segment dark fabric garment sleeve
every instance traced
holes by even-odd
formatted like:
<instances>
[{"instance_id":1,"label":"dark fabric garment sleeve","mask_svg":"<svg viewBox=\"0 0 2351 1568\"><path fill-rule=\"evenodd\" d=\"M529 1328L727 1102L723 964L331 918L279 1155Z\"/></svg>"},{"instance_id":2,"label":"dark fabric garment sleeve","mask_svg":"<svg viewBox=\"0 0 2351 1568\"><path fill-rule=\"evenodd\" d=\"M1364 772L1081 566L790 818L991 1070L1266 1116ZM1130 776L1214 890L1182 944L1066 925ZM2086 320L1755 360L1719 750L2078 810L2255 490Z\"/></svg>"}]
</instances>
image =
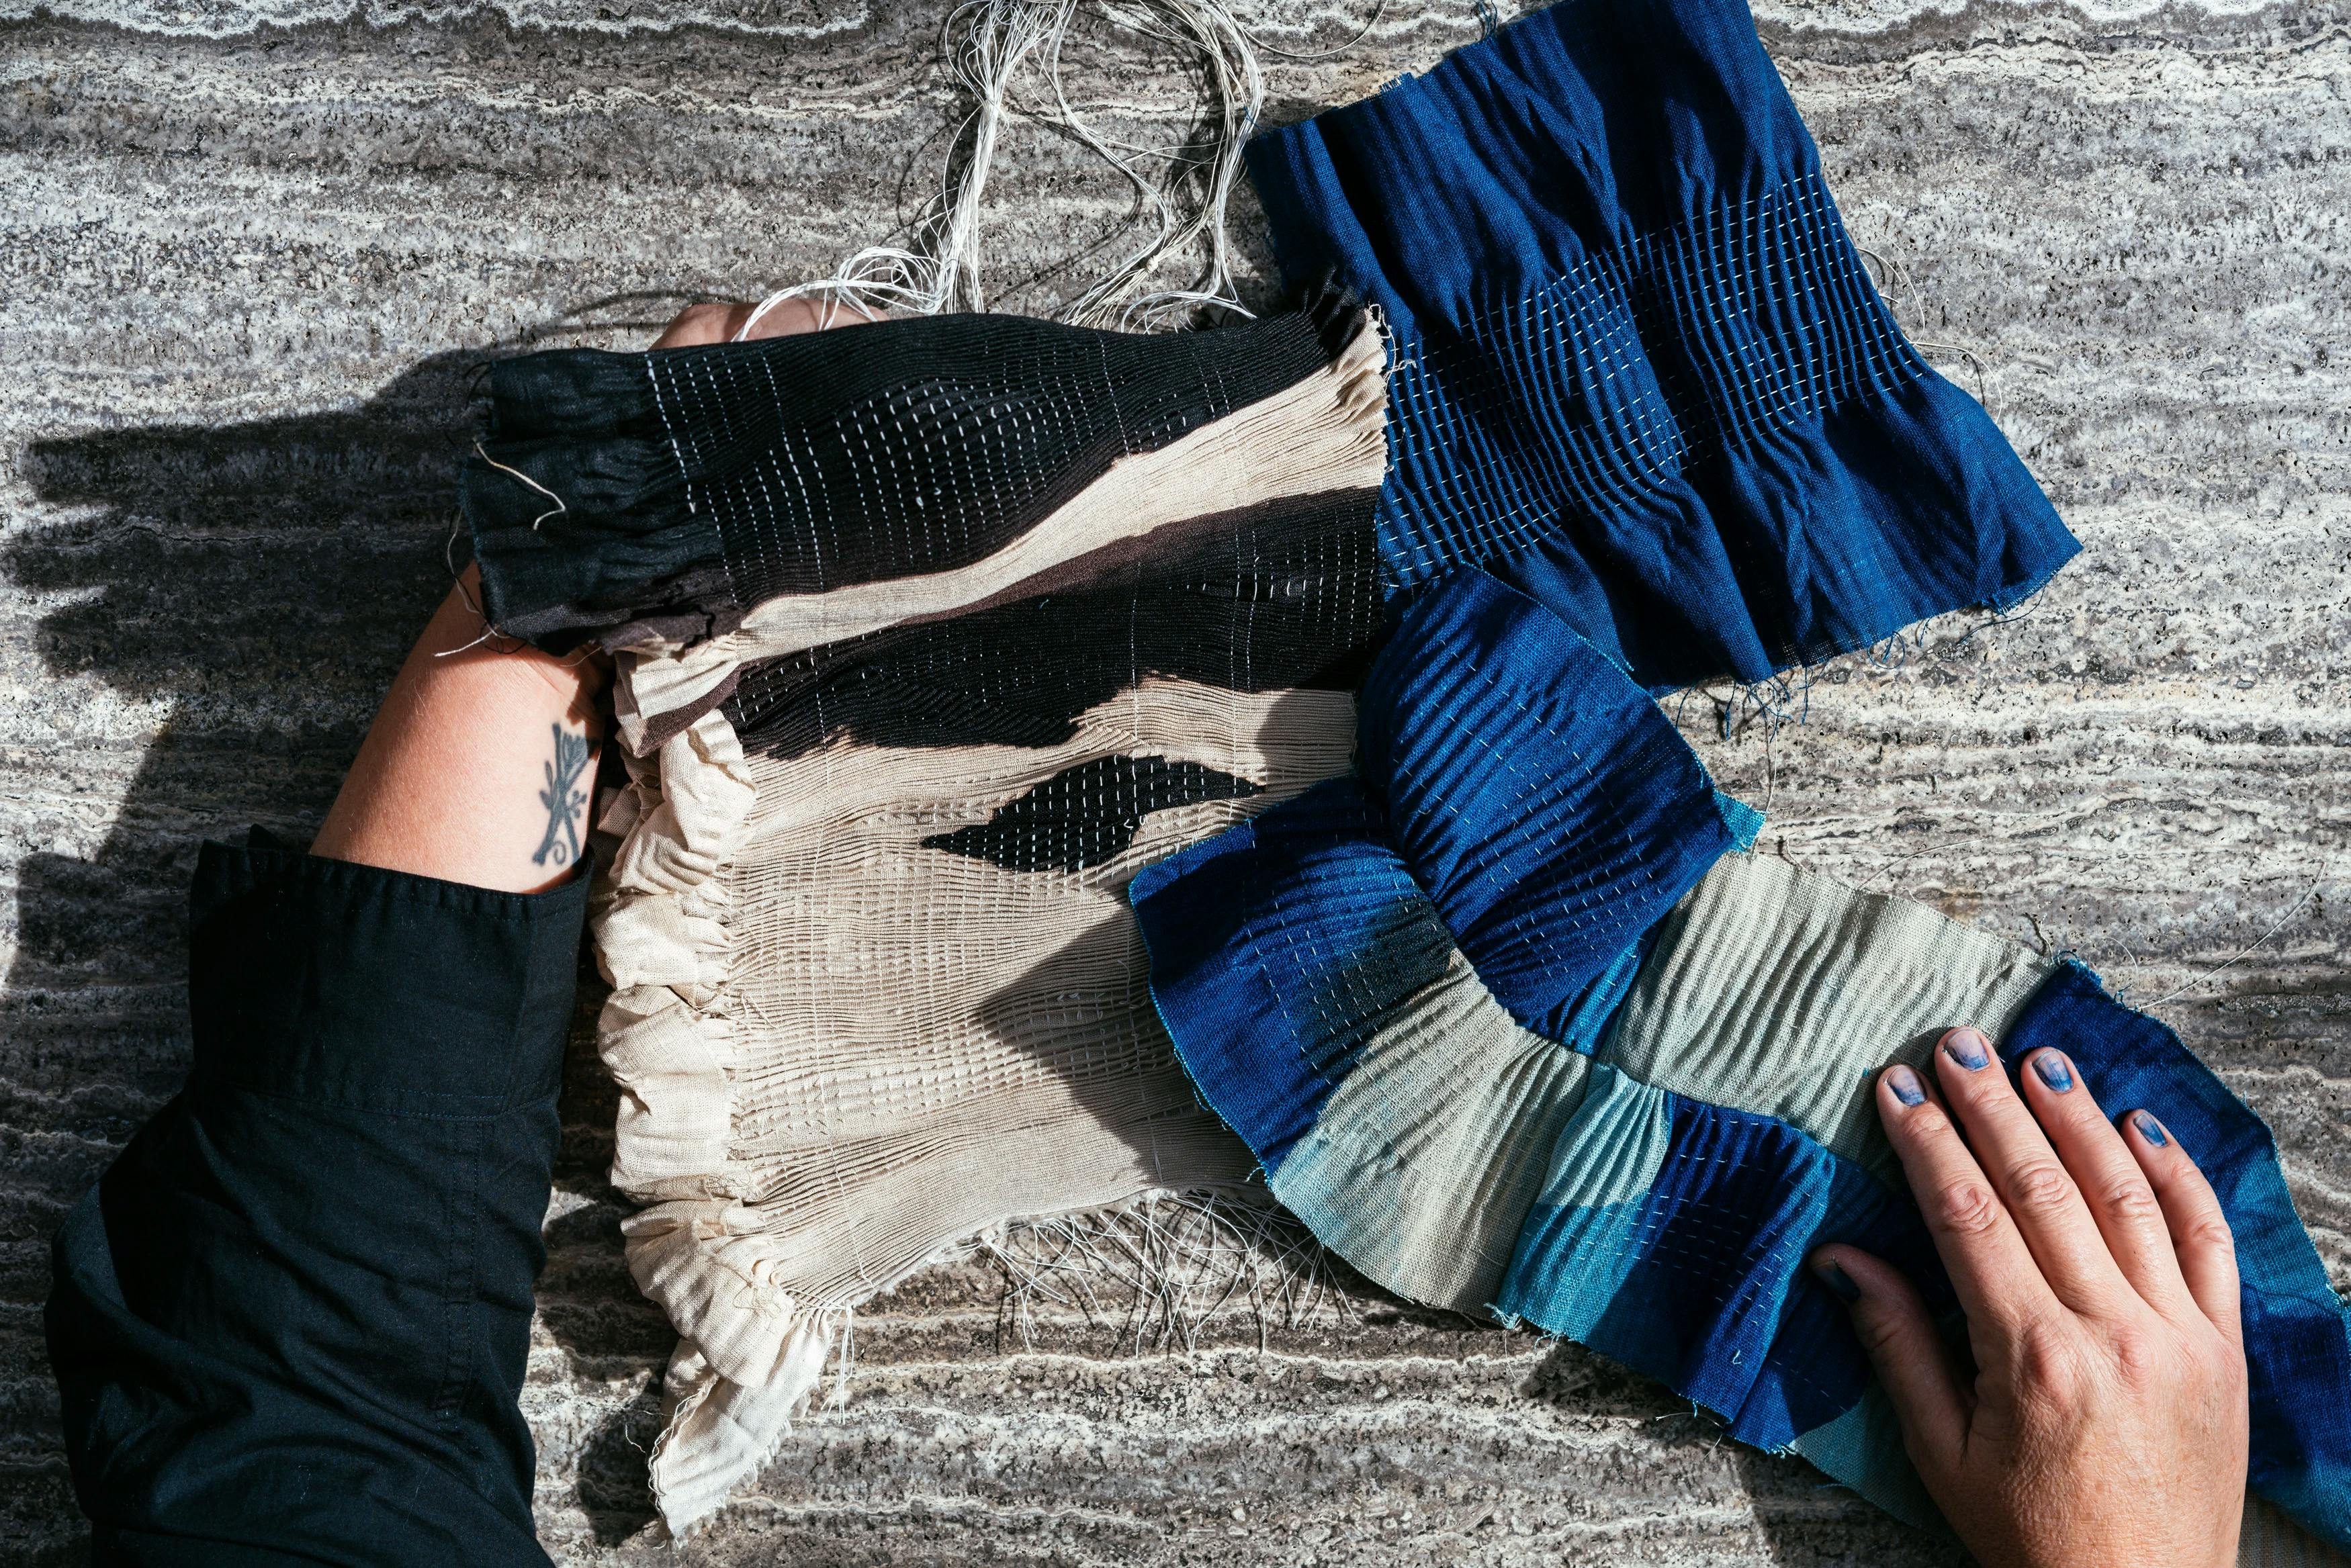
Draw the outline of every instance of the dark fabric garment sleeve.
<instances>
[{"instance_id":1,"label":"dark fabric garment sleeve","mask_svg":"<svg viewBox=\"0 0 2351 1568\"><path fill-rule=\"evenodd\" d=\"M518 1406L558 1127L556 1101L587 898L586 876L540 896L510 895L306 856L256 835L250 846L204 846L192 897L191 1003L195 1060L188 1084L133 1139L57 1235L47 1326L78 1499L96 1526L95 1562L105 1563L545 1564L529 1510L535 1452Z\"/></svg>"}]
</instances>

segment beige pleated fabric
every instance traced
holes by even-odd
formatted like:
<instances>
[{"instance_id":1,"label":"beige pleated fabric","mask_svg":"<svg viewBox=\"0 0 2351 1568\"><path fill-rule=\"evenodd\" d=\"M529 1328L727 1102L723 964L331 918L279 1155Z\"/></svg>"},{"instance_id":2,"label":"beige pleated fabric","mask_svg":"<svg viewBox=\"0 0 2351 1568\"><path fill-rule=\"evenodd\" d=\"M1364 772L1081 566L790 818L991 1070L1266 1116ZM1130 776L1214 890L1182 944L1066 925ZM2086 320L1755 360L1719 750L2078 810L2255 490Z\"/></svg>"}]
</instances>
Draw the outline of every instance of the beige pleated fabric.
<instances>
[{"instance_id":1,"label":"beige pleated fabric","mask_svg":"<svg viewBox=\"0 0 2351 1568\"><path fill-rule=\"evenodd\" d=\"M1441 977L1416 991L1382 1020L1318 1116L1318 1127L1347 1127L1351 1136L1335 1139L1312 1130L1286 1155L1270 1181L1273 1191L1320 1239L1366 1277L1411 1300L1474 1315L1487 1314L1503 1280L1525 1220L1544 1181L1559 1135L1582 1103L1591 1062L1520 1026L1455 950Z\"/></svg>"},{"instance_id":2,"label":"beige pleated fabric","mask_svg":"<svg viewBox=\"0 0 2351 1568\"><path fill-rule=\"evenodd\" d=\"M1779 1118L1896 1185L1901 1176L1870 1100L1876 1072L1897 1060L1921 1068L1944 1030L1971 1023L1996 1038L2056 966L2057 961L1896 896L1862 892L1768 856L1725 855L1667 918L1601 1054L1601 1058L1643 1082L1695 1098Z\"/></svg>"},{"instance_id":3,"label":"beige pleated fabric","mask_svg":"<svg viewBox=\"0 0 2351 1568\"><path fill-rule=\"evenodd\" d=\"M1074 715L1056 744L977 743L943 717L936 736L898 707L886 732L813 712L815 744L745 743L714 695L734 689L739 660L804 649L1124 580L1155 559L1198 560L1202 514L1226 514L1335 495L1365 540L1384 462L1380 341L1367 322L1332 365L1162 450L1126 459L1011 546L974 568L763 605L737 636L621 660L616 697L632 780L600 826L616 838L593 936L613 989L600 1025L601 1054L622 1091L612 1178L645 1208L623 1226L632 1274L680 1331L651 1479L664 1522L682 1535L770 1457L819 1380L852 1309L1014 1220L1111 1208L1146 1195L1239 1185L1255 1162L1193 1092L1154 1009L1125 884L1144 866L1348 768L1353 740L1353 698L1335 688L1254 689L1249 610L1174 568L1164 591L1196 596L1219 670L1227 640L1234 676L1224 685L1135 668L1123 689ZM920 700L957 707L959 667L928 673ZM1333 618L1336 655L1377 616ZM1351 587L1376 612L1376 583Z\"/></svg>"},{"instance_id":4,"label":"beige pleated fabric","mask_svg":"<svg viewBox=\"0 0 2351 1568\"><path fill-rule=\"evenodd\" d=\"M745 759L723 715L707 714L644 770L606 826L626 835L595 937L616 989L602 1018L603 1054L624 1092L613 1180L651 1205L625 1224L632 1272L684 1336L669 1377L673 1411L652 1463L657 1500L673 1531L689 1528L764 1459L819 1379L842 1314L1009 1220L1104 1208L1146 1194L1239 1184L1254 1166L1249 1153L1196 1098L1150 1004L1139 936L1123 888L1140 867L1346 768L1353 742L1353 699L1334 691L1247 694L1186 682L1149 682L1084 715L1062 747L833 748L789 760ZM1092 760L1142 755L1204 764L1258 786L1247 798L1198 801L1150 814L1123 852L1081 870L1020 871L924 842L981 823L1043 781Z\"/></svg>"}]
</instances>

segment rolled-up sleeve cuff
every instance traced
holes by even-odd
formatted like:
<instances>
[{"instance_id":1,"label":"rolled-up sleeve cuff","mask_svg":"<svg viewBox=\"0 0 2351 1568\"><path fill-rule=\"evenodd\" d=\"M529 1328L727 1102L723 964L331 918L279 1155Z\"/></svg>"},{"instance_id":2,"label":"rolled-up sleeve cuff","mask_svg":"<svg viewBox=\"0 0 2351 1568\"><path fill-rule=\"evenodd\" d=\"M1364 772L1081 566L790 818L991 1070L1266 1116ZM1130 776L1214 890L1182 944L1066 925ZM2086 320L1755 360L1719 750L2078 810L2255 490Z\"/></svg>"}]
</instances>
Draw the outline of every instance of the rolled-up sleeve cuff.
<instances>
[{"instance_id":1,"label":"rolled-up sleeve cuff","mask_svg":"<svg viewBox=\"0 0 2351 1568\"><path fill-rule=\"evenodd\" d=\"M191 898L190 969L195 1077L313 1103L409 1115L485 1116L552 1096L559 1083L592 867L548 892L517 895L308 855L256 830L244 846L208 842L201 850Z\"/></svg>"}]
</instances>

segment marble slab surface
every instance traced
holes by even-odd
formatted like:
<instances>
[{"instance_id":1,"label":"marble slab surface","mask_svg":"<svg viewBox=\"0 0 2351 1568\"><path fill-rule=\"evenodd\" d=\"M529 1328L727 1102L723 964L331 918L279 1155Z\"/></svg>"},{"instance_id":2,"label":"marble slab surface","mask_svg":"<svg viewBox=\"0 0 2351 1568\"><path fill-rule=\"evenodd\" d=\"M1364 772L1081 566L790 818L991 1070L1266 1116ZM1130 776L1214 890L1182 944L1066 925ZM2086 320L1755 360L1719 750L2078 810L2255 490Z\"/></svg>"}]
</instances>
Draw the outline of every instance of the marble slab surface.
<instances>
[{"instance_id":1,"label":"marble slab surface","mask_svg":"<svg viewBox=\"0 0 2351 1568\"><path fill-rule=\"evenodd\" d=\"M684 298L795 282L904 230L960 114L929 0L0 0L0 1562L70 1563L83 1534L59 1452L38 1321L57 1220L184 1069L183 885L200 836L314 827L406 642L441 591L466 369L526 342L631 343ZM2088 548L2026 612L2004 624L1938 623L1906 647L1836 661L1768 712L1727 688L1677 708L1725 785L1769 805L1766 849L2083 958L2170 1021L2278 1130L2294 1190L2339 1289L2351 1281L2351 2L1769 0L1760 25L1822 144L1834 190L1907 329L1998 417ZM1787 1461L1738 1449L1656 1387L1573 1349L1408 1310L1345 1283L1174 1325L1109 1287L1093 1306L979 1262L929 1274L860 1319L846 1407L823 1413L677 1562L711 1563L1929 1564L1952 1560ZM561 1563L658 1560L641 1453L669 1330L629 1285L604 1181L613 1098L584 1034L575 1051L528 1403L540 1442L542 1532ZM988 191L987 276L998 307L1049 311L1089 275L1067 258L1119 240L1131 215L1118 179L1064 140L1016 128ZM1257 0L1271 113L1286 119L1355 97L1478 35L1477 7L1390 0L1354 45L1371 0ZM1137 137L1174 138L1192 110L1172 59L1102 37L1072 55L1089 109ZM1248 198L1234 213L1250 298L1270 289Z\"/></svg>"}]
</instances>

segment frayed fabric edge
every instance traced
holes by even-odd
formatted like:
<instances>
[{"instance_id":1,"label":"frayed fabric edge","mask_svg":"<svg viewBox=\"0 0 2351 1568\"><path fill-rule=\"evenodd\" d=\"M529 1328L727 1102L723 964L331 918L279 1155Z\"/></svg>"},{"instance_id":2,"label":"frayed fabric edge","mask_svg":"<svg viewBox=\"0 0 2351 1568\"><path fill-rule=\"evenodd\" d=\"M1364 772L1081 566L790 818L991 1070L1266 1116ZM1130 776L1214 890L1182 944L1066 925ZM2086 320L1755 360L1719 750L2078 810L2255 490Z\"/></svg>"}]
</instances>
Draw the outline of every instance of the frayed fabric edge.
<instances>
[{"instance_id":1,"label":"frayed fabric edge","mask_svg":"<svg viewBox=\"0 0 2351 1568\"><path fill-rule=\"evenodd\" d=\"M1102 1205L1007 1215L880 1281L862 1282L854 1301L797 1297L768 1275L776 1247L729 1169L735 1029L726 951L728 898L721 872L743 844L756 795L737 736L722 712L710 711L648 758L627 758L631 779L601 815L599 831L620 843L600 888L595 929L599 961L614 988L599 1021L599 1052L622 1091L611 1181L646 1207L622 1222L626 1262L641 1292L664 1311L681 1335L664 1382L664 1423L650 1461L654 1502L673 1539L684 1539L775 1456L799 1422L858 1308L925 1269L981 1255L1005 1255L1008 1234L1023 1225L1109 1222L1193 1191L1145 1185Z\"/></svg>"}]
</instances>

